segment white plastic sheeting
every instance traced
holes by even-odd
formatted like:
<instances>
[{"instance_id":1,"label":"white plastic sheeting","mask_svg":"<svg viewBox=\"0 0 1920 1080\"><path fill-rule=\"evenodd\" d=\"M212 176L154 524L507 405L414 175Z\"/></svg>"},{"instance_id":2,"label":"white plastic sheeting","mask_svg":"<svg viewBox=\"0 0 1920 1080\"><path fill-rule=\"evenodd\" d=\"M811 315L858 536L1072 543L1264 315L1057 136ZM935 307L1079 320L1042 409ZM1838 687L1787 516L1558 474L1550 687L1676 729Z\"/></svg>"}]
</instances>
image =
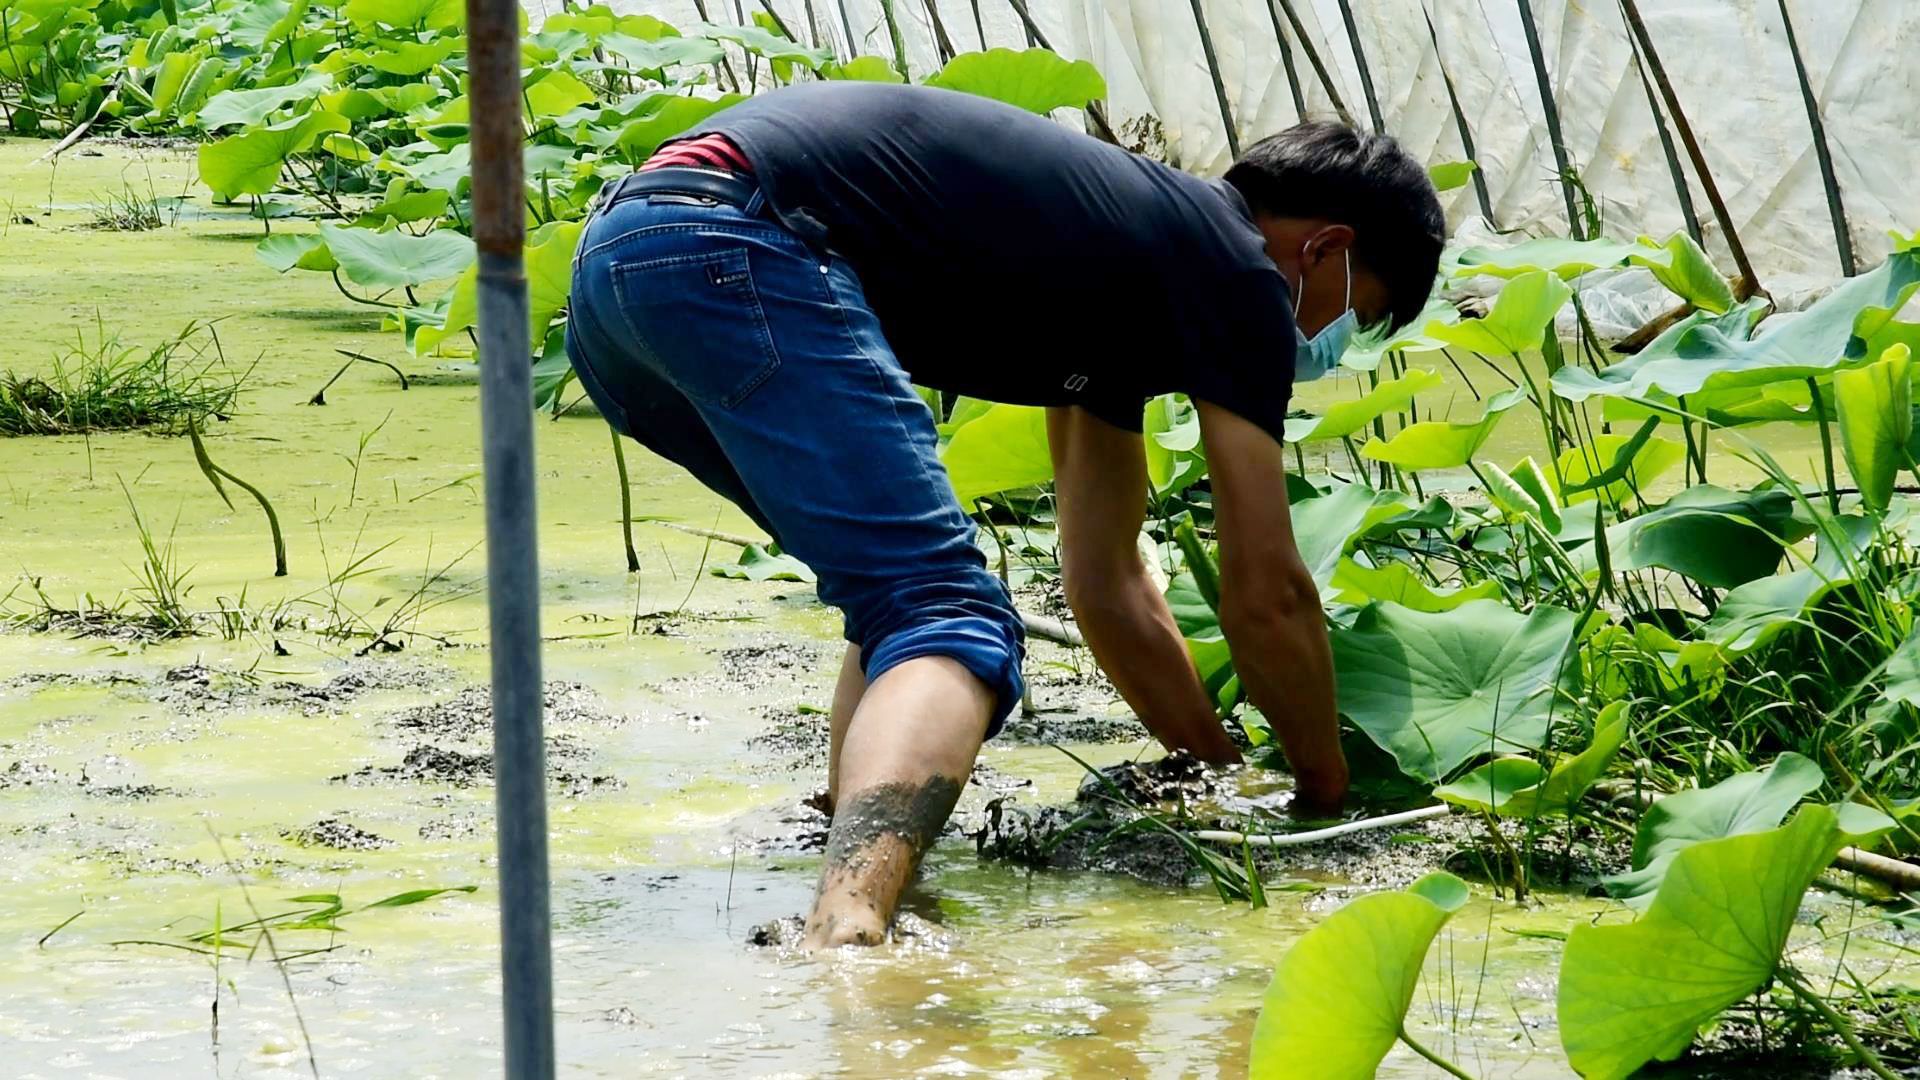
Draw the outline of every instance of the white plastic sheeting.
<instances>
[{"instance_id":1,"label":"white plastic sheeting","mask_svg":"<svg viewBox=\"0 0 1920 1080\"><path fill-rule=\"evenodd\" d=\"M1600 204L1609 236L1668 235L1684 226L1680 201L1617 0L1348 0L1385 129L1429 163L1466 157L1443 74L1451 79L1474 141L1497 229L1566 235L1569 223L1519 5L1531 6L1571 165ZM1762 282L1787 306L1842 274L1833 224L1778 0L1639 0L1639 9ZM1784 0L1819 105L1859 265L1869 268L1889 251L1889 229L1920 230L1920 64L1920 0ZM1115 127L1138 135L1142 118L1158 119L1169 158L1199 172L1219 172L1231 161L1225 126L1191 0L1026 0L1041 35L1059 52L1096 63L1109 83L1108 112ZM1212 39L1229 108L1242 146L1299 118L1275 29L1286 26L1299 86L1311 117L1333 117L1332 99L1288 26L1282 0L1197 0ZM930 13L935 10L958 50L1028 44L1012 0L893 0L910 67L918 76L939 66ZM832 46L839 54L893 52L879 0L700 0L713 22L740 22L770 2L796 34ZM1340 0L1291 0L1351 116L1372 126ZM1676 134L1671 134L1709 250L1729 273L1733 261ZM1476 191L1471 185L1445 195L1452 221L1470 235L1486 232ZM613 0L617 9L651 12L671 21L696 21L696 0Z\"/></svg>"}]
</instances>

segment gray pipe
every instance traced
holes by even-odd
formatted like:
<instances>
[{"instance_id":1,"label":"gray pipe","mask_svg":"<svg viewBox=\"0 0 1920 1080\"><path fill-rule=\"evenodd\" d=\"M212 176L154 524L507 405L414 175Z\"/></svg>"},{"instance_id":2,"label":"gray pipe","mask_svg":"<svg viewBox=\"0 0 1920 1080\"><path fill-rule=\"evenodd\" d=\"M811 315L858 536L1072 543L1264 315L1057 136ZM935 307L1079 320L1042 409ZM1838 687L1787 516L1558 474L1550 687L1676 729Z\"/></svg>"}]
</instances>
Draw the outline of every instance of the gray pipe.
<instances>
[{"instance_id":1,"label":"gray pipe","mask_svg":"<svg viewBox=\"0 0 1920 1080\"><path fill-rule=\"evenodd\" d=\"M533 422L527 281L524 270L524 174L517 0L467 0L473 234L478 257L477 298L492 688L503 995L505 1075L510 1080L551 1080L554 1072L547 825L545 802L539 585L536 546Z\"/></svg>"}]
</instances>

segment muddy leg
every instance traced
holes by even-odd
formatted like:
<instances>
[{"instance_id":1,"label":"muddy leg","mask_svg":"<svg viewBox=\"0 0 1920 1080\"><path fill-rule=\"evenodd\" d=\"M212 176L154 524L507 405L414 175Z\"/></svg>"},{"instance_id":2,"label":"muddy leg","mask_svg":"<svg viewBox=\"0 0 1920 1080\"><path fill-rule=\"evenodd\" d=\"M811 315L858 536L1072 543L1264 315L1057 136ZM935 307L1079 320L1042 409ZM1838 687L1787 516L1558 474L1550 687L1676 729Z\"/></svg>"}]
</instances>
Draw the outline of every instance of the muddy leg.
<instances>
[{"instance_id":1,"label":"muddy leg","mask_svg":"<svg viewBox=\"0 0 1920 1080\"><path fill-rule=\"evenodd\" d=\"M829 836L821 880L802 944L810 948L883 942L902 891L954 807L981 744L994 703L994 692L955 660L930 655L904 661L873 682L854 711L844 737L844 757L839 776L841 797Z\"/></svg>"},{"instance_id":2,"label":"muddy leg","mask_svg":"<svg viewBox=\"0 0 1920 1080\"><path fill-rule=\"evenodd\" d=\"M830 720L830 749L827 794L827 815L832 818L838 799L841 748L855 711L867 689L867 681L861 666L861 651L858 645L848 644L832 701Z\"/></svg>"}]
</instances>

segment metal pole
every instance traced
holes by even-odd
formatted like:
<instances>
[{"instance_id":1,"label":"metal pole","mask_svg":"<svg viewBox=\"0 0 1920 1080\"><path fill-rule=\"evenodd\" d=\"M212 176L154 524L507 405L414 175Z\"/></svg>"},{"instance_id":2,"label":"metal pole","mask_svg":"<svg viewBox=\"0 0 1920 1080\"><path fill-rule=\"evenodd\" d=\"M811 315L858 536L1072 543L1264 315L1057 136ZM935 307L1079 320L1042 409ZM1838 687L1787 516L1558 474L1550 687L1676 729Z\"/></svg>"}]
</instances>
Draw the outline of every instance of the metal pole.
<instances>
[{"instance_id":1,"label":"metal pole","mask_svg":"<svg viewBox=\"0 0 1920 1080\"><path fill-rule=\"evenodd\" d=\"M505 1076L510 1080L549 1080L554 1074L549 897L533 451L533 423L528 298L523 255L525 227L518 0L467 0L472 214L476 250L483 451L502 954Z\"/></svg>"}]
</instances>

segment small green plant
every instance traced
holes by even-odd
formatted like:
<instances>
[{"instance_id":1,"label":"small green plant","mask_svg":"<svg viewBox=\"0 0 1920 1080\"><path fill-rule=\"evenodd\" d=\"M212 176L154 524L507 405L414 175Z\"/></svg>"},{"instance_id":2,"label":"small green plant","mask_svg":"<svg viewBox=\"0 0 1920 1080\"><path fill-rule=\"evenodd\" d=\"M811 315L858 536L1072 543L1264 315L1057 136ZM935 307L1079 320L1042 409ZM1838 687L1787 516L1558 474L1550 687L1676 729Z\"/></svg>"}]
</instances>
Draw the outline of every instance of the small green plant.
<instances>
[{"instance_id":1,"label":"small green plant","mask_svg":"<svg viewBox=\"0 0 1920 1080\"><path fill-rule=\"evenodd\" d=\"M103 192L89 208L89 227L97 230L123 232L142 232L170 226L177 222L179 202L173 201L172 207L150 189L144 194L127 182L120 192Z\"/></svg>"},{"instance_id":2,"label":"small green plant","mask_svg":"<svg viewBox=\"0 0 1920 1080\"><path fill-rule=\"evenodd\" d=\"M148 348L129 346L97 320L93 339L76 330L74 343L57 352L43 374L25 374L9 369L0 372L0 436L57 435L133 429L155 429L178 434L195 418L230 413L251 369L235 372L227 366L212 323L191 322L172 338Z\"/></svg>"},{"instance_id":3,"label":"small green plant","mask_svg":"<svg viewBox=\"0 0 1920 1080\"><path fill-rule=\"evenodd\" d=\"M187 636L195 633L195 616L186 603L192 587L188 583L191 568L180 568L171 530L164 540L157 539L144 521L130 490L122 479L121 485L130 509L142 552L142 559L136 570L139 582L132 591L133 600L146 612L149 621L169 636Z\"/></svg>"}]
</instances>

